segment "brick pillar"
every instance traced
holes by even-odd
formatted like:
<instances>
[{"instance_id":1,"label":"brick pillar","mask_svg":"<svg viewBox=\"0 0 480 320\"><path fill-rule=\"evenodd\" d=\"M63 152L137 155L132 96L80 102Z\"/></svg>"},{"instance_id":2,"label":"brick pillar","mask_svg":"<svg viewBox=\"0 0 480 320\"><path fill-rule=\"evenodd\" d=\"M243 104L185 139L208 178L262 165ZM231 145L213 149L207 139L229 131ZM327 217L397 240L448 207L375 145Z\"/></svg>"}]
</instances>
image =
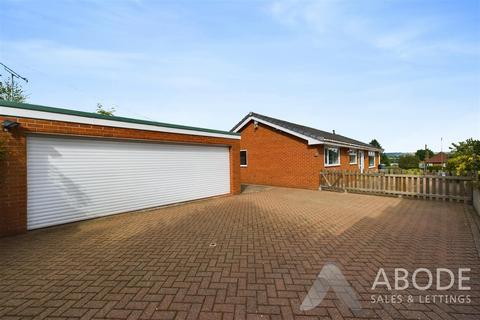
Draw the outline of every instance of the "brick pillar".
<instances>
[{"instance_id":1,"label":"brick pillar","mask_svg":"<svg viewBox=\"0 0 480 320\"><path fill-rule=\"evenodd\" d=\"M0 131L0 140L5 151L4 157L0 162L0 236L11 235L26 232L27 218L27 180L26 153L26 140L22 127L8 132ZM6 119L0 117L0 122Z\"/></svg>"}]
</instances>

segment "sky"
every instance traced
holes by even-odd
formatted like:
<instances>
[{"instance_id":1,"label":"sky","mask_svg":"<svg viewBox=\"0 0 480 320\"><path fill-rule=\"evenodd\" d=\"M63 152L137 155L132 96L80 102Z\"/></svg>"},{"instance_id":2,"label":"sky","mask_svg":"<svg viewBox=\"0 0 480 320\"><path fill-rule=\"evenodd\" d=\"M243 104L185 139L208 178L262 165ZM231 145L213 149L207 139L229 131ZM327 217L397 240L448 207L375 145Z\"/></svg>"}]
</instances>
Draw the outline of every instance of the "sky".
<instances>
[{"instance_id":1,"label":"sky","mask_svg":"<svg viewBox=\"0 0 480 320\"><path fill-rule=\"evenodd\" d=\"M97 103L116 108L115 115L224 130L229 130L250 111L340 134L365 142L376 138L387 152L414 151L427 145L435 151L440 151L443 136L443 151L452 143L472 137L480 139L480 1L409 0L395 1L292 1L201 1L104 1L16 1L0 0L0 61L30 80L24 86L30 103L94 112Z\"/></svg>"}]
</instances>

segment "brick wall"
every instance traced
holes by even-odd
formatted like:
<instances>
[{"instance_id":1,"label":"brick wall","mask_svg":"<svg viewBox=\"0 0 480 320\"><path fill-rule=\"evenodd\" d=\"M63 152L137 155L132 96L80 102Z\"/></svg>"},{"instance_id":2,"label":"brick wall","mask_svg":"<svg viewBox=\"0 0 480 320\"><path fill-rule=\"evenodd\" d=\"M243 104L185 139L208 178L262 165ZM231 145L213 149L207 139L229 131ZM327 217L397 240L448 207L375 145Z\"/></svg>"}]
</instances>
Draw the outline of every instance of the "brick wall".
<instances>
[{"instance_id":1,"label":"brick wall","mask_svg":"<svg viewBox=\"0 0 480 320\"><path fill-rule=\"evenodd\" d=\"M248 167L241 167L241 182L249 184L258 184L313 189L318 188L320 170L323 159L321 152L317 147L307 145L305 140L292 136L260 123L256 129L251 121L242 131L241 149L247 149Z\"/></svg>"},{"instance_id":2,"label":"brick wall","mask_svg":"<svg viewBox=\"0 0 480 320\"><path fill-rule=\"evenodd\" d=\"M27 212L27 178L26 155L26 135L30 133L84 136L127 139L133 139L168 142L195 143L218 145L225 145L230 147L230 168L231 194L236 194L240 192L240 166L239 159L240 141L235 139L218 138L140 130L71 123L57 121L39 120L23 118L4 117L0 116L0 122L7 118L19 122L20 126L11 133L1 131L0 139L6 140L6 148L7 152L5 160L0 160L0 236L16 234L26 232Z\"/></svg>"},{"instance_id":3,"label":"brick wall","mask_svg":"<svg viewBox=\"0 0 480 320\"><path fill-rule=\"evenodd\" d=\"M360 161L358 157L358 150L357 153L357 162L353 164L350 164L350 160L349 153L350 148L340 148L340 165L336 166L324 166L324 146L322 145L323 146L319 146L319 150L321 150L322 160L321 158L322 165L322 169L329 170L360 170L359 165ZM365 154L364 169L368 169L368 163L365 162L368 161L368 155L366 150L365 149Z\"/></svg>"},{"instance_id":4,"label":"brick wall","mask_svg":"<svg viewBox=\"0 0 480 320\"><path fill-rule=\"evenodd\" d=\"M241 182L247 184L255 184L279 186L310 189L318 189L320 181L320 172L325 169L330 170L359 170L358 159L356 164L350 164L348 152L349 148L340 148L341 156L340 166L324 167L324 149L323 145L313 146L308 146L307 141L260 123L259 122L256 129L252 121L241 130L242 138L240 144L242 150L247 150L248 165L240 169ZM368 165L368 151L364 150L365 161L364 162L365 170L369 170Z\"/></svg>"},{"instance_id":5,"label":"brick wall","mask_svg":"<svg viewBox=\"0 0 480 320\"><path fill-rule=\"evenodd\" d=\"M5 142L4 147L6 152L4 160L0 160L0 236L18 233L26 230L26 213L27 197L26 174L26 148L25 137L20 130L12 134L2 131L0 133L0 139ZM0 121L4 120L0 116Z\"/></svg>"}]
</instances>

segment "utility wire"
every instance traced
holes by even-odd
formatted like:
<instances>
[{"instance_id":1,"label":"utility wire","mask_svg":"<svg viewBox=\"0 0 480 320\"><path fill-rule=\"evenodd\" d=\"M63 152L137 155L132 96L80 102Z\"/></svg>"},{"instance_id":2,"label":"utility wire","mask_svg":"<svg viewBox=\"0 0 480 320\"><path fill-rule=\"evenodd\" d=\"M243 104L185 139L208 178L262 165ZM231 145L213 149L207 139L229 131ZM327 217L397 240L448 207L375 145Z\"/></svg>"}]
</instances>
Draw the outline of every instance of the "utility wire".
<instances>
[{"instance_id":1,"label":"utility wire","mask_svg":"<svg viewBox=\"0 0 480 320\"><path fill-rule=\"evenodd\" d=\"M10 73L11 83L10 95L10 99L13 100L14 96L14 89L15 87L14 78L17 78L22 80L28 83L28 79L24 77L23 77L13 70L1 62L0 61L0 65L4 67L5 70L9 73Z\"/></svg>"},{"instance_id":2,"label":"utility wire","mask_svg":"<svg viewBox=\"0 0 480 320\"><path fill-rule=\"evenodd\" d=\"M2 65L6 71L10 73L12 77L15 77L23 80L28 83L28 79L24 77L23 77L13 70L1 62L0 61L0 65Z\"/></svg>"}]
</instances>

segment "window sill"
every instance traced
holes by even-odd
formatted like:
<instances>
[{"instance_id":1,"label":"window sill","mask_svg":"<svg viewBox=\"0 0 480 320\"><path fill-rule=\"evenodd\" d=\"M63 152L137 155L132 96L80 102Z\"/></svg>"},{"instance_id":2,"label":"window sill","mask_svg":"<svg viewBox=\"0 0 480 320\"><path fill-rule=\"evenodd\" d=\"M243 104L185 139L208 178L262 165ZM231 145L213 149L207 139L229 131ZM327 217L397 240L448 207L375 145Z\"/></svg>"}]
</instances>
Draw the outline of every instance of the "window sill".
<instances>
[{"instance_id":1,"label":"window sill","mask_svg":"<svg viewBox=\"0 0 480 320\"><path fill-rule=\"evenodd\" d=\"M245 168L249 166L247 165L240 165L240 167L241 167Z\"/></svg>"},{"instance_id":2,"label":"window sill","mask_svg":"<svg viewBox=\"0 0 480 320\"><path fill-rule=\"evenodd\" d=\"M375 168L377 167L375 166L369 166L368 168L370 169Z\"/></svg>"},{"instance_id":3,"label":"window sill","mask_svg":"<svg viewBox=\"0 0 480 320\"><path fill-rule=\"evenodd\" d=\"M355 162L353 163L348 163L351 165L357 165L359 163Z\"/></svg>"},{"instance_id":4,"label":"window sill","mask_svg":"<svg viewBox=\"0 0 480 320\"><path fill-rule=\"evenodd\" d=\"M340 164L324 164L325 167L331 167L340 166Z\"/></svg>"}]
</instances>

